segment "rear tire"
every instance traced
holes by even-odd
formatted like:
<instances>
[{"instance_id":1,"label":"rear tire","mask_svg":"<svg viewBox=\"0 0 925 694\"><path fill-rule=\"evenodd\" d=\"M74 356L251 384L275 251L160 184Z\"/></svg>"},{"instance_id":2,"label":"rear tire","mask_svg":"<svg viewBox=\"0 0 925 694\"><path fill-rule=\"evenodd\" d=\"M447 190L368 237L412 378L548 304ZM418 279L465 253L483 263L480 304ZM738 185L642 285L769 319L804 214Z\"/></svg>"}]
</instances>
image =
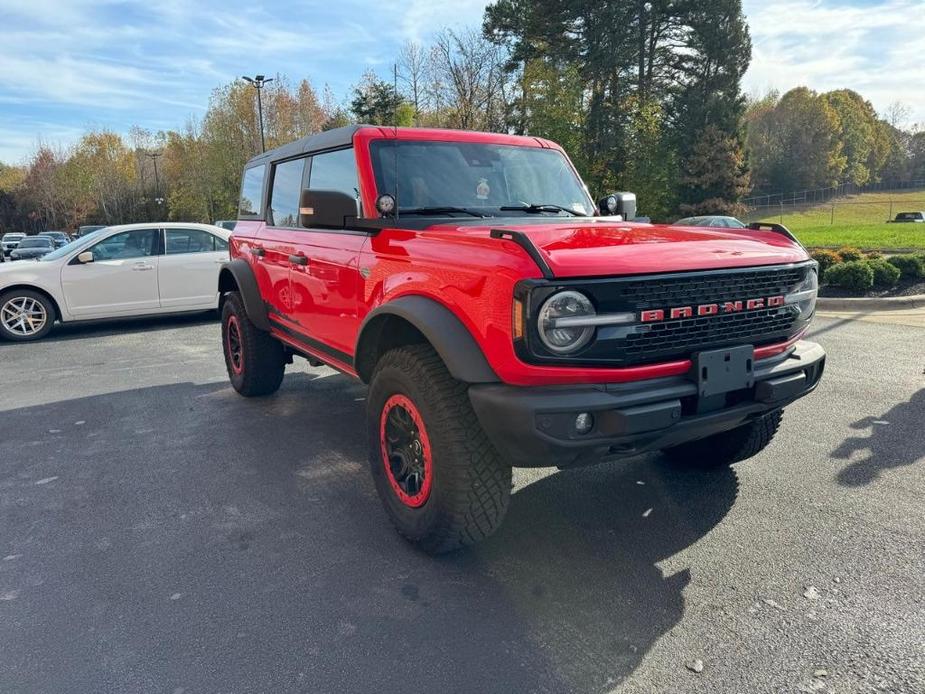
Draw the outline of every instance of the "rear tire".
<instances>
[{"instance_id":1,"label":"rear tire","mask_svg":"<svg viewBox=\"0 0 925 694\"><path fill-rule=\"evenodd\" d=\"M282 345L268 333L257 328L249 319L240 296L237 292L231 292L227 296L222 309L222 341L226 365L231 383L237 392L246 397L264 396L276 392L282 383L285 369L286 357Z\"/></svg>"},{"instance_id":2,"label":"rear tire","mask_svg":"<svg viewBox=\"0 0 925 694\"><path fill-rule=\"evenodd\" d=\"M379 360L372 378L367 402L370 467L377 491L392 522L400 534L417 547L429 553L443 553L476 543L492 534L502 522L509 503L512 473L511 466L503 461L485 435L469 401L466 384L452 378L439 356L429 345L411 345L390 350Z\"/></svg>"},{"instance_id":3,"label":"rear tire","mask_svg":"<svg viewBox=\"0 0 925 694\"><path fill-rule=\"evenodd\" d=\"M771 442L779 427L782 419L783 409L778 409L735 429L698 440L665 449L663 453L671 460L686 466L701 469L711 469L727 466L754 456L766 447Z\"/></svg>"},{"instance_id":4,"label":"rear tire","mask_svg":"<svg viewBox=\"0 0 925 694\"><path fill-rule=\"evenodd\" d=\"M14 289L0 294L0 337L10 341L25 342L38 340L46 336L51 330L56 319L56 313L53 303L42 293L27 289Z\"/></svg>"}]
</instances>

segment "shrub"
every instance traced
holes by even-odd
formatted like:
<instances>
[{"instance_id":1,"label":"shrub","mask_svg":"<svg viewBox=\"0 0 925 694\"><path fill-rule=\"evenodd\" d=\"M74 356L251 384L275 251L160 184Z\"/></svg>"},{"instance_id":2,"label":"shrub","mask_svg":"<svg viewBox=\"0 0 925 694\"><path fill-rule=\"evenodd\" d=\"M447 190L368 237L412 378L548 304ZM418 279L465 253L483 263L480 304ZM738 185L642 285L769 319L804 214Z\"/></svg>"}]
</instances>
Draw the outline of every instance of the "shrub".
<instances>
[{"instance_id":1,"label":"shrub","mask_svg":"<svg viewBox=\"0 0 925 694\"><path fill-rule=\"evenodd\" d=\"M882 258L875 258L867 261L873 272L873 278L874 286L887 288L895 286L900 279L901 273L899 269Z\"/></svg>"},{"instance_id":2,"label":"shrub","mask_svg":"<svg viewBox=\"0 0 925 694\"><path fill-rule=\"evenodd\" d=\"M914 254L904 254L902 255L896 255L889 258L888 262L898 268L903 279L917 279L925 277L925 262L921 257Z\"/></svg>"},{"instance_id":3,"label":"shrub","mask_svg":"<svg viewBox=\"0 0 925 694\"><path fill-rule=\"evenodd\" d=\"M876 250L866 251L866 259L871 260L875 260L884 258L882 252Z\"/></svg>"},{"instance_id":4,"label":"shrub","mask_svg":"<svg viewBox=\"0 0 925 694\"><path fill-rule=\"evenodd\" d=\"M841 262L842 262L841 256L836 252L831 250L820 249L815 251L811 255L811 257L818 262L820 275L824 273L828 268Z\"/></svg>"},{"instance_id":5,"label":"shrub","mask_svg":"<svg viewBox=\"0 0 925 694\"><path fill-rule=\"evenodd\" d=\"M838 254L844 262L860 261L864 259L864 254L858 249L850 247L843 247L838 250Z\"/></svg>"},{"instance_id":6,"label":"shrub","mask_svg":"<svg viewBox=\"0 0 925 694\"><path fill-rule=\"evenodd\" d=\"M826 271L823 278L825 283L837 287L859 292L863 292L872 288L874 283L874 271L867 261L859 260L846 262L832 266Z\"/></svg>"}]
</instances>

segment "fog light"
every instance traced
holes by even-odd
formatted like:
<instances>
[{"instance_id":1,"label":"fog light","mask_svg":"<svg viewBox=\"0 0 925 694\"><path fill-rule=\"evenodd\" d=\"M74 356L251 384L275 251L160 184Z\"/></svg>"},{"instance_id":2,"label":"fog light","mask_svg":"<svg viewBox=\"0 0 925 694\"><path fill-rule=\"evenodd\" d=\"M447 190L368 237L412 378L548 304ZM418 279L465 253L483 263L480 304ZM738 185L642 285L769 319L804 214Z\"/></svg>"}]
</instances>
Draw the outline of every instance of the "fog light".
<instances>
[{"instance_id":1,"label":"fog light","mask_svg":"<svg viewBox=\"0 0 925 694\"><path fill-rule=\"evenodd\" d=\"M591 431L594 425L594 419L592 413L585 413L577 414L574 425L575 431L579 434L586 434Z\"/></svg>"}]
</instances>

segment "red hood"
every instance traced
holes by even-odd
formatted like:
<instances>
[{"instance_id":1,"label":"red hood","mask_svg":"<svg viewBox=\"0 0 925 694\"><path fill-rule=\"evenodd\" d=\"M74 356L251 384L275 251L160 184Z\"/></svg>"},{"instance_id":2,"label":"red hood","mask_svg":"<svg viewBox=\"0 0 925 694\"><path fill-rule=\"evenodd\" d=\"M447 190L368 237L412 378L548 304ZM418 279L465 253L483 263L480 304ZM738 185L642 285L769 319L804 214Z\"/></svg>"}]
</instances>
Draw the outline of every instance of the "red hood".
<instances>
[{"instance_id":1,"label":"red hood","mask_svg":"<svg viewBox=\"0 0 925 694\"><path fill-rule=\"evenodd\" d=\"M600 276L725 268L790 263L808 259L805 250L782 234L768 231L741 230L642 224L575 221L558 224L509 224L499 220L491 226L459 226L452 229L455 234L487 235L492 227L525 232L538 248L557 277ZM440 225L432 229L446 229L449 225Z\"/></svg>"}]
</instances>

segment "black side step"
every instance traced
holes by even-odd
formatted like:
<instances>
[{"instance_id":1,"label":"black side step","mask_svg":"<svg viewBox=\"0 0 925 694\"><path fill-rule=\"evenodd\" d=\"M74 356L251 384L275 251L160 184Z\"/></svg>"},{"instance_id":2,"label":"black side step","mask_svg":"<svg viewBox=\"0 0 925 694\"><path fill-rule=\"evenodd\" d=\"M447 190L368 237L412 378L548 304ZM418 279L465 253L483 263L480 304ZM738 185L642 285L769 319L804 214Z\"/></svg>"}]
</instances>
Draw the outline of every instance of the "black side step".
<instances>
[{"instance_id":1,"label":"black side step","mask_svg":"<svg viewBox=\"0 0 925 694\"><path fill-rule=\"evenodd\" d=\"M799 241L786 226L777 223L755 222L749 223L747 228L751 230L766 230L781 234L787 237L802 247L802 245Z\"/></svg>"},{"instance_id":2,"label":"black side step","mask_svg":"<svg viewBox=\"0 0 925 694\"><path fill-rule=\"evenodd\" d=\"M524 249L540 270L544 278L548 280L554 279L555 276L548 264L527 234L515 230L493 229L489 232L491 238L499 239L508 238Z\"/></svg>"}]
</instances>

